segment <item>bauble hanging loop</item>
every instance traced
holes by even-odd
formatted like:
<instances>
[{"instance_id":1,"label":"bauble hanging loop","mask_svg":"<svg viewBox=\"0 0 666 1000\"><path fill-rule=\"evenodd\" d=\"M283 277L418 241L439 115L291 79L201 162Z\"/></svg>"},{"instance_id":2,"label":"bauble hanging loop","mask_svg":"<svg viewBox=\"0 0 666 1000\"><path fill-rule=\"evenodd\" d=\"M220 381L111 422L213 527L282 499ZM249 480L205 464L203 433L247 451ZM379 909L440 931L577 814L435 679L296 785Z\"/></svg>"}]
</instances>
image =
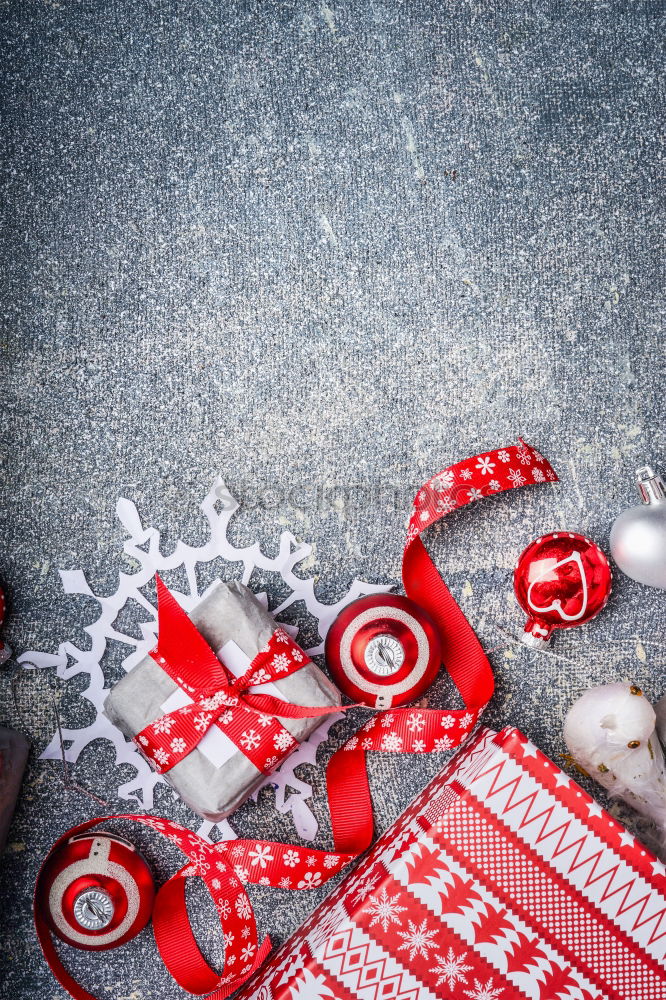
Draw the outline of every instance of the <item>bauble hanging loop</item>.
<instances>
[{"instance_id":1,"label":"bauble hanging loop","mask_svg":"<svg viewBox=\"0 0 666 1000\"><path fill-rule=\"evenodd\" d=\"M609 598L612 578L609 563L603 551L590 538L571 532L553 532L532 542L519 557L514 572L514 590L519 604L529 617L521 640L535 649L548 644L554 629L570 628L588 622L602 610Z\"/></svg>"},{"instance_id":2,"label":"bauble hanging loop","mask_svg":"<svg viewBox=\"0 0 666 1000\"><path fill-rule=\"evenodd\" d=\"M645 585L666 589L666 486L661 476L655 473L650 466L644 466L636 471L638 487L643 503L620 514L612 526L610 538L611 553L618 566L627 576Z\"/></svg>"}]
</instances>

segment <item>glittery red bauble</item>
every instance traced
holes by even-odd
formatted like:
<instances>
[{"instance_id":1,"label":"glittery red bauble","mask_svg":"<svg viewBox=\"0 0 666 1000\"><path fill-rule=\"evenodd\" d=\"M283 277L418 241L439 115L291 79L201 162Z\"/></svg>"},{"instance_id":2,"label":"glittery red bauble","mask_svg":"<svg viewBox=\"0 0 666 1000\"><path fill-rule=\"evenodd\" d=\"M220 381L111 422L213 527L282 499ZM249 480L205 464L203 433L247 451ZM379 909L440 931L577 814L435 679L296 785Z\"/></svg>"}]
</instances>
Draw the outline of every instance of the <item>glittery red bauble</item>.
<instances>
[{"instance_id":1,"label":"glittery red bauble","mask_svg":"<svg viewBox=\"0 0 666 1000\"><path fill-rule=\"evenodd\" d=\"M325 645L326 660L334 681L342 692L355 701L382 709L404 704L419 698L434 681L441 662L440 644L436 627L426 612L408 598L392 594L377 594L361 598L351 603L342 611L329 630Z\"/></svg>"},{"instance_id":2,"label":"glittery red bauble","mask_svg":"<svg viewBox=\"0 0 666 1000\"><path fill-rule=\"evenodd\" d=\"M36 903L51 929L63 940L76 947L88 950L106 950L125 943L137 935L151 919L154 897L154 884L151 872L142 856L124 839L98 831L73 836L54 850L47 860L39 877L36 893Z\"/></svg>"},{"instance_id":3,"label":"glittery red bauble","mask_svg":"<svg viewBox=\"0 0 666 1000\"><path fill-rule=\"evenodd\" d=\"M567 532L555 532L539 538L528 546L519 557L514 572L514 588L518 602L528 616L523 639L528 645L537 646L548 642L554 628L568 628L587 622L600 612L608 601L611 588L611 570L606 556L596 543L583 535Z\"/></svg>"}]
</instances>

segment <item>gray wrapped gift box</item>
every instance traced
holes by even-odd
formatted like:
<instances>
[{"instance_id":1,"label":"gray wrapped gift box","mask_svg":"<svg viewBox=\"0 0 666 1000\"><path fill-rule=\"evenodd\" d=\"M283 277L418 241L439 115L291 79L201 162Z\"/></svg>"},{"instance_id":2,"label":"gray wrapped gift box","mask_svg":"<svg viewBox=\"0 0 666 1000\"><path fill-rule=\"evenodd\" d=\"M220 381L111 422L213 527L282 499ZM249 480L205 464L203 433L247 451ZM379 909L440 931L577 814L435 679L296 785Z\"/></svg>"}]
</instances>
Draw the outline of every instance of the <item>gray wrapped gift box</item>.
<instances>
[{"instance_id":1,"label":"gray wrapped gift box","mask_svg":"<svg viewBox=\"0 0 666 1000\"><path fill-rule=\"evenodd\" d=\"M205 754L200 743L190 754L164 775L188 806L207 820L218 822L229 815L257 789L266 776L237 748L221 763L209 749ZM252 661L279 626L247 587L238 582L218 584L189 616L216 654L229 643L235 644L238 653ZM184 703L185 699L176 700L181 690L148 654L110 691L104 706L105 714L128 738L132 738L155 719ZM316 665L309 663L297 672L273 682L282 700L299 705L321 707L340 704L339 692ZM314 731L322 719L308 718L299 720L280 718L281 723L300 743Z\"/></svg>"}]
</instances>

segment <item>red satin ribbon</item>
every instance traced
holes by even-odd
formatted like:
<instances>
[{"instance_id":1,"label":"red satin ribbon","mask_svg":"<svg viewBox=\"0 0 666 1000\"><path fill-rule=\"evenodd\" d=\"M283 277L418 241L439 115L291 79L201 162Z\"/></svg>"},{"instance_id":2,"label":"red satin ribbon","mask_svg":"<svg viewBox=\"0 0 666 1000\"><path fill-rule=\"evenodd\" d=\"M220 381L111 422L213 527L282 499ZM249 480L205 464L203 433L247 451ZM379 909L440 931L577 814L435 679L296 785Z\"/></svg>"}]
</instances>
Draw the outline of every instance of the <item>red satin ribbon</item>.
<instances>
[{"instance_id":1,"label":"red satin ribbon","mask_svg":"<svg viewBox=\"0 0 666 1000\"><path fill-rule=\"evenodd\" d=\"M213 990L213 1000L223 1000L242 985L261 963L271 946L267 937L259 947L254 916L242 883L249 882L285 888L305 889L323 884L370 845L373 835L372 807L365 756L368 751L411 753L446 751L460 744L473 728L493 691L492 668L474 632L440 576L419 537L426 528L455 509L505 490L558 479L548 462L521 439L518 444L479 455L445 469L422 487L415 500L403 560L403 581L406 593L429 612L439 628L445 665L461 693L464 709L438 710L414 708L395 709L375 715L332 755L327 768L327 787L335 850L331 852L265 841L241 840L211 844L173 824L148 817L122 816L148 825L173 838L173 829L183 832L177 842L194 863L182 869L158 891L153 922L160 953L167 968L184 989L199 995ZM203 959L191 931L184 901L184 876L200 874L214 897L226 938L224 971L219 977ZM76 1000L95 1000L68 975L59 960L43 920L36 910L35 918L44 953L57 978ZM99 822L94 821L70 831L58 842ZM238 950L242 935L247 937L246 951Z\"/></svg>"}]
</instances>

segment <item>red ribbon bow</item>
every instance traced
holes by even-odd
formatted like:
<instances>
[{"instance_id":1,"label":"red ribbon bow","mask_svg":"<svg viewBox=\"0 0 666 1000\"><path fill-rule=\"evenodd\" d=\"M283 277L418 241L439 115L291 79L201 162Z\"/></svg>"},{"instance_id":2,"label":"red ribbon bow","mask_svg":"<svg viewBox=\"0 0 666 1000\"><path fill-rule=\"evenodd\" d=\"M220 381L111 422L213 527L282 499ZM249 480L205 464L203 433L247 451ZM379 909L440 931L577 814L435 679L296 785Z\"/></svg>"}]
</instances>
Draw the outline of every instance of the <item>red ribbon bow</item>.
<instances>
[{"instance_id":1,"label":"red ribbon bow","mask_svg":"<svg viewBox=\"0 0 666 1000\"><path fill-rule=\"evenodd\" d=\"M149 724L133 738L159 773L169 771L195 748L213 725L218 725L227 736L260 771L269 774L296 748L298 742L276 717L299 719L331 714L343 710L341 705L320 707L296 705L263 693L252 693L249 688L292 674L310 662L306 655L282 628L276 629L265 647L254 657L245 673L237 679L216 655L160 578L156 576L158 604L158 645L149 655L192 698L192 702L163 715Z\"/></svg>"}]
</instances>

